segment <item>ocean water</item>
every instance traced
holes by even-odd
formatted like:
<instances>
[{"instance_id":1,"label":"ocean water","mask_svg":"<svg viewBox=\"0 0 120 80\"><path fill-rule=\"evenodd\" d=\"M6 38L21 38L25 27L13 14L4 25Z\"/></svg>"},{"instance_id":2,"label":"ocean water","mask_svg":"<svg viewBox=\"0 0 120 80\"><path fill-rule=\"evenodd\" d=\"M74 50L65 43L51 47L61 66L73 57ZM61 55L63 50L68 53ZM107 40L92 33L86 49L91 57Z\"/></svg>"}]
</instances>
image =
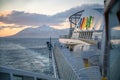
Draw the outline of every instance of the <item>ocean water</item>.
<instances>
[{"instance_id":1,"label":"ocean water","mask_svg":"<svg viewBox=\"0 0 120 80\"><path fill-rule=\"evenodd\" d=\"M47 48L46 42L50 40L49 39L45 39L33 38L0 38L0 66L3 66L11 68L19 69L33 72L40 73L41 73L41 72L49 75L53 75L52 67L49 62L49 52Z\"/></svg>"}]
</instances>

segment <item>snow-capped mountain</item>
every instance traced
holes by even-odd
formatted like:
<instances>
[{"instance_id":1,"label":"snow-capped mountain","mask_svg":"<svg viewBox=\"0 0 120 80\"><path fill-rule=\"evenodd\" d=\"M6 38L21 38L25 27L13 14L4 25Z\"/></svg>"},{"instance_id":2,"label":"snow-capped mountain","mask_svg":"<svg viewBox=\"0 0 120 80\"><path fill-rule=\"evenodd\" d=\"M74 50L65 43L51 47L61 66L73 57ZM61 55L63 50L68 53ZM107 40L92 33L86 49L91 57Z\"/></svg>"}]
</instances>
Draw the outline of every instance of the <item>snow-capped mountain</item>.
<instances>
[{"instance_id":1,"label":"snow-capped mountain","mask_svg":"<svg viewBox=\"0 0 120 80\"><path fill-rule=\"evenodd\" d=\"M49 26L43 25L45 26L43 26L36 28L27 28L12 36L10 37L19 38L50 38L48 37L58 38L60 34L61 35L67 35L69 32L69 28L60 30L59 29L55 29Z\"/></svg>"}]
</instances>

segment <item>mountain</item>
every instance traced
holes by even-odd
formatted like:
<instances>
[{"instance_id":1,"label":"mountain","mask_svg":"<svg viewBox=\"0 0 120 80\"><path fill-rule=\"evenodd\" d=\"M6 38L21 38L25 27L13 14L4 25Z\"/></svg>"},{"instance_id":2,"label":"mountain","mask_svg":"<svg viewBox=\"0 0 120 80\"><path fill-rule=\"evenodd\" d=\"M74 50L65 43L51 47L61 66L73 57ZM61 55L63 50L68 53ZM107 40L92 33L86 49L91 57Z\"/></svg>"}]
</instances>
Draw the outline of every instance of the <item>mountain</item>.
<instances>
[{"instance_id":1,"label":"mountain","mask_svg":"<svg viewBox=\"0 0 120 80\"><path fill-rule=\"evenodd\" d=\"M15 38L49 38L51 36L53 38L58 38L60 34L61 35L68 35L69 31L69 28L60 30L59 29L55 29L49 26L43 25L45 26L43 26L36 28L27 28L12 36L10 37Z\"/></svg>"}]
</instances>

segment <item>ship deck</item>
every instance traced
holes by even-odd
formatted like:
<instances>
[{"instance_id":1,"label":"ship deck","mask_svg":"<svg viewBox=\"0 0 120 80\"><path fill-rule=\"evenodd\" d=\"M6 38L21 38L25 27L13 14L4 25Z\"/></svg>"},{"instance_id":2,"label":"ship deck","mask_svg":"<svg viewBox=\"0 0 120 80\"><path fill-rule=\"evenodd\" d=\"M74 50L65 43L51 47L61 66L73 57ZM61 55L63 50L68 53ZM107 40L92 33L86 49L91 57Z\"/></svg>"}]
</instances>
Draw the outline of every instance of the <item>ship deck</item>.
<instances>
[{"instance_id":1,"label":"ship deck","mask_svg":"<svg viewBox=\"0 0 120 80\"><path fill-rule=\"evenodd\" d=\"M55 45L56 49L60 49L56 51L59 51L60 50L66 61L69 65L69 67L70 65L72 69L79 79L80 80L100 80L101 76L100 75L100 70L99 66L91 66L86 68L84 67L82 62L79 61L83 61L79 58L77 58L74 56L74 52L70 51L66 46L62 44L58 44L56 47Z\"/></svg>"}]
</instances>

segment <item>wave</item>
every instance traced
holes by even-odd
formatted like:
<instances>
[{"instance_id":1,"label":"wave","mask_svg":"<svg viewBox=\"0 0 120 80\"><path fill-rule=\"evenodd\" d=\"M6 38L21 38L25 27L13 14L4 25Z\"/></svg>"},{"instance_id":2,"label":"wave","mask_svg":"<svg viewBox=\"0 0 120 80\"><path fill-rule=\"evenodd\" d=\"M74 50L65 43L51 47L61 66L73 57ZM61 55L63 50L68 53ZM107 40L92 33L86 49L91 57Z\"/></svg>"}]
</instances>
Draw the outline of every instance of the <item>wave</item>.
<instances>
[{"instance_id":1,"label":"wave","mask_svg":"<svg viewBox=\"0 0 120 80\"><path fill-rule=\"evenodd\" d=\"M0 59L0 65L7 66L13 68L26 70L31 71L38 71L43 72L47 70L45 69L49 67L49 59L48 55L49 56L48 54L44 55L40 54L43 53L44 53L44 54L48 52L46 51L37 52L28 48L43 48L47 47L45 46L34 46L27 48L19 44L10 43L8 44L0 45L0 51L2 51L0 54L1 54ZM8 51L9 50L11 51Z\"/></svg>"},{"instance_id":2,"label":"wave","mask_svg":"<svg viewBox=\"0 0 120 80\"><path fill-rule=\"evenodd\" d=\"M48 46L44 45L38 46L33 46L25 47L20 44L9 43L7 44L0 44L0 50L11 50L22 49L35 48L46 48Z\"/></svg>"},{"instance_id":3,"label":"wave","mask_svg":"<svg viewBox=\"0 0 120 80\"><path fill-rule=\"evenodd\" d=\"M19 49L27 49L25 47L21 46L18 44L9 43L7 44L1 44L0 47L1 50L6 50Z\"/></svg>"}]
</instances>

